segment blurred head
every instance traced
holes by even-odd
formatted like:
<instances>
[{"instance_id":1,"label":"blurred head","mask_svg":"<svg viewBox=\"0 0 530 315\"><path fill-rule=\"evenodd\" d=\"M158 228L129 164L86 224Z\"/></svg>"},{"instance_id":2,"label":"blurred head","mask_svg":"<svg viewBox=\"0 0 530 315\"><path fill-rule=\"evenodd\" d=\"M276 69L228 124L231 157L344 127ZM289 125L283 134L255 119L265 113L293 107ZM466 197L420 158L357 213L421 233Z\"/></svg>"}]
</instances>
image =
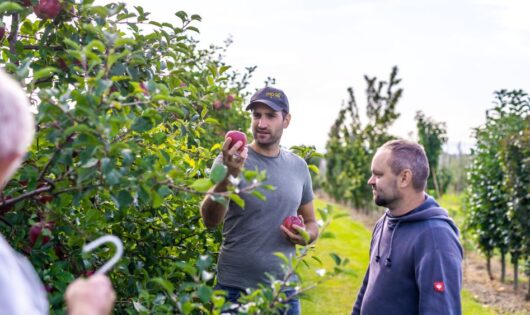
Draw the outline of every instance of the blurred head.
<instances>
[{"instance_id":1,"label":"blurred head","mask_svg":"<svg viewBox=\"0 0 530 315\"><path fill-rule=\"evenodd\" d=\"M372 186L374 201L377 205L387 207L391 209L410 194L419 193L424 191L426 186L429 173L429 167L427 158L424 150L422 146L416 143L405 140L394 140L386 143L378 149L372 161L372 175L367 183Z\"/></svg>"},{"instance_id":2,"label":"blurred head","mask_svg":"<svg viewBox=\"0 0 530 315\"><path fill-rule=\"evenodd\" d=\"M0 190L4 187L5 183L9 180L21 163L24 156L33 139L35 131L34 120L33 115L30 110L30 105L26 95L20 85L0 69Z\"/></svg>"}]
</instances>

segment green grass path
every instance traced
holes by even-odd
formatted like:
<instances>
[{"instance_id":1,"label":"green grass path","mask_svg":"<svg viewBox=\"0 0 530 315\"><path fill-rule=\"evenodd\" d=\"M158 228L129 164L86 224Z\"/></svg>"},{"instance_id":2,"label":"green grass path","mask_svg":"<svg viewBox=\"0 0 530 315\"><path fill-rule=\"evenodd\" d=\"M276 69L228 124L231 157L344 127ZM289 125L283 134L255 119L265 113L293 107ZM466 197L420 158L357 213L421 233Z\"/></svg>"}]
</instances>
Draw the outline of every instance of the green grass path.
<instances>
[{"instance_id":1,"label":"green grass path","mask_svg":"<svg viewBox=\"0 0 530 315\"><path fill-rule=\"evenodd\" d=\"M368 262L368 254L371 236L371 230L364 227L362 223L355 221L350 216L335 219L327 229L334 234L336 238L324 238L317 242L315 255L321 259L326 269L330 270L334 264L329 254L333 252L338 254L341 258L350 260L349 268L353 269L353 274L342 274L309 291L306 299L302 299L302 315L336 315L350 314L363 278ZM477 314L484 315L496 315L491 309L483 307L475 301L470 293L464 290L462 294L463 311L464 315L473 315ZM305 282L319 278L314 269L304 269L301 275ZM323 208L328 205L323 200L315 199L315 208ZM349 211L337 205L331 205L336 213Z\"/></svg>"}]
</instances>

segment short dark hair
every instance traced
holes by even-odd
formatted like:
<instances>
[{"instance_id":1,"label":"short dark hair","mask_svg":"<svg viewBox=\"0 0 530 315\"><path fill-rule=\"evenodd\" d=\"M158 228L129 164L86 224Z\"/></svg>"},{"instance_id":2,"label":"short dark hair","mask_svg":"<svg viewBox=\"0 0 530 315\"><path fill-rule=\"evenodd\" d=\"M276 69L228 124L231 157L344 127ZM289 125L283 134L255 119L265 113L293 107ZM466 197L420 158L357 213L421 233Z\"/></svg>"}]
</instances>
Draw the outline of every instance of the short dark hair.
<instances>
[{"instance_id":1,"label":"short dark hair","mask_svg":"<svg viewBox=\"0 0 530 315\"><path fill-rule=\"evenodd\" d=\"M395 175L397 175L405 169L410 169L412 173L412 184L416 191L421 191L425 190L430 170L429 169L429 165L427 157L423 147L419 144L414 142L402 139L387 141L379 150L389 150L391 153L389 163L390 168Z\"/></svg>"}]
</instances>

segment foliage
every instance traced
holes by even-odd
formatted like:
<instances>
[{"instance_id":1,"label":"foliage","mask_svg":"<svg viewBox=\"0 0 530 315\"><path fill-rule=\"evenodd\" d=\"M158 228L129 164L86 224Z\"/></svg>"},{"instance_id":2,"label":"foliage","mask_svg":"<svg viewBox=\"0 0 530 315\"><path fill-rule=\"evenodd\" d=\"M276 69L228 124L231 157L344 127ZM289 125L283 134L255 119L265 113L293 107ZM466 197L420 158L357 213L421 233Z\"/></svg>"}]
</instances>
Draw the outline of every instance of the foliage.
<instances>
[{"instance_id":1,"label":"foliage","mask_svg":"<svg viewBox=\"0 0 530 315\"><path fill-rule=\"evenodd\" d=\"M495 249L499 250L503 256L509 252L516 267L520 257L528 261L529 227L528 219L530 215L529 192L529 181L530 157L528 149L528 142L530 106L530 99L527 94L520 90L510 91L502 90L496 93L496 106L492 109L487 111L486 124L474 130L477 143L476 148L472 150L472 162L468 174L469 185L467 195L467 202L469 211L468 226L475 234L480 248L488 258L492 256Z\"/></svg>"},{"instance_id":2,"label":"foliage","mask_svg":"<svg viewBox=\"0 0 530 315\"><path fill-rule=\"evenodd\" d=\"M440 197L446 190L450 181L450 175L448 170L439 169L439 159L442 152L442 146L448 141L446 126L444 122L436 122L431 118L426 116L422 111L418 111L415 116L416 124L418 132L419 142L424 148L428 159L431 174L429 179L427 188L436 192L437 197Z\"/></svg>"},{"instance_id":3,"label":"foliage","mask_svg":"<svg viewBox=\"0 0 530 315\"><path fill-rule=\"evenodd\" d=\"M370 187L366 184L370 176L370 161L377 148L392 138L387 131L390 126L399 116L396 110L396 106L402 94L403 90L397 87L401 80L398 76L398 68L394 67L387 82L364 76L368 86L366 90L367 100L366 110L367 122L363 127L359 114L359 109L352 88L348 88L349 100L345 106L341 109L337 118L329 133L329 137L326 147L326 177L324 185L326 192L336 200L352 203L356 207L367 206L370 200Z\"/></svg>"}]
</instances>

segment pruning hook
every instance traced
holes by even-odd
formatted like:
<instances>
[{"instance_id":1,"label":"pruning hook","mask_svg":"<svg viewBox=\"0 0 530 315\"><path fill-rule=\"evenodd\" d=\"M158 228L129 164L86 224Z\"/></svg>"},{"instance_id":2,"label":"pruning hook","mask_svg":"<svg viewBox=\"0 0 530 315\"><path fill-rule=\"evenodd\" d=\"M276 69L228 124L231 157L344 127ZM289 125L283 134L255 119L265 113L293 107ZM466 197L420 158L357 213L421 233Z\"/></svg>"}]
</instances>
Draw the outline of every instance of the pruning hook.
<instances>
[{"instance_id":1,"label":"pruning hook","mask_svg":"<svg viewBox=\"0 0 530 315\"><path fill-rule=\"evenodd\" d=\"M104 243L108 243L109 242L114 244L116 248L116 252L113 257L93 274L104 274L108 272L121 258L123 254L123 245L120 239L113 235L105 235L89 243L84 245L82 251L83 253L87 253L93 250L98 247Z\"/></svg>"}]
</instances>

